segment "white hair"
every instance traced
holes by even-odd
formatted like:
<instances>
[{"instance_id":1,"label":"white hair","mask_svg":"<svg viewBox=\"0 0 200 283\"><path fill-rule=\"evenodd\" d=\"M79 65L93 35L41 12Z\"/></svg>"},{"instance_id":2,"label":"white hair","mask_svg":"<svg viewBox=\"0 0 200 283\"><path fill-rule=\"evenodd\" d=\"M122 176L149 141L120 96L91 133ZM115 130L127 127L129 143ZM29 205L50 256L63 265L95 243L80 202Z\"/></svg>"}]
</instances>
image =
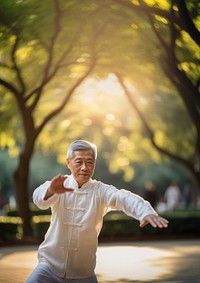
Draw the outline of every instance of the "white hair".
<instances>
[{"instance_id":1,"label":"white hair","mask_svg":"<svg viewBox=\"0 0 200 283\"><path fill-rule=\"evenodd\" d=\"M96 145L88 141L84 140L77 140L73 142L72 142L69 147L67 151L67 157L68 159L72 159L73 157L73 153L74 151L85 150L91 150L93 154L95 159L97 158L97 149Z\"/></svg>"}]
</instances>

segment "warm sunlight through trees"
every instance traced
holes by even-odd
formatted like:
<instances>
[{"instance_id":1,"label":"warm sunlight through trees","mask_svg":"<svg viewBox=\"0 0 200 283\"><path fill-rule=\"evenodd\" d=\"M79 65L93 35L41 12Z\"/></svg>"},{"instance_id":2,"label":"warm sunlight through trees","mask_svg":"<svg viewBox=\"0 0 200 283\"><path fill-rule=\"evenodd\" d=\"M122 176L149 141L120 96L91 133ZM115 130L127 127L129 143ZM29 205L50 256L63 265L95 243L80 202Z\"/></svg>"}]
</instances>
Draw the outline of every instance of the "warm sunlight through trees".
<instances>
[{"instance_id":1,"label":"warm sunlight through trees","mask_svg":"<svg viewBox=\"0 0 200 283\"><path fill-rule=\"evenodd\" d=\"M70 142L77 138L86 138L96 142L104 157L108 162L111 172L123 171L125 180L132 180L134 176L133 162L159 161L164 158L175 160L187 168L198 188L200 181L200 126L199 73L199 20L197 0L176 0L172 1L166 0L159 1L153 0L138 1L122 0L94 1L86 0L80 1L76 0L24 1L0 1L0 91L1 95L0 122L1 131L0 142L1 149L8 148L10 155L18 158L18 164L14 175L18 206L23 222L24 236L31 234L28 190L30 173L30 164L34 150L47 155L52 153L58 156L58 161L63 162L63 153Z\"/></svg>"}]
</instances>

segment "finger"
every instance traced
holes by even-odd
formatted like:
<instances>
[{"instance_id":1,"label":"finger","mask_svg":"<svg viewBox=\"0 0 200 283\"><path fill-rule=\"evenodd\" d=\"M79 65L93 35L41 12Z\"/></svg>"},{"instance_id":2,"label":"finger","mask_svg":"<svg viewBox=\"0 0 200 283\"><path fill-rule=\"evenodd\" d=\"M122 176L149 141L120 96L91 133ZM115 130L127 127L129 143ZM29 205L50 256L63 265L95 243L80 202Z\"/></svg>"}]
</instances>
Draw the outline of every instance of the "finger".
<instances>
[{"instance_id":1,"label":"finger","mask_svg":"<svg viewBox=\"0 0 200 283\"><path fill-rule=\"evenodd\" d=\"M59 174L52 179L54 180L58 180L59 178L59 180L63 178L64 176L60 174Z\"/></svg>"},{"instance_id":2,"label":"finger","mask_svg":"<svg viewBox=\"0 0 200 283\"><path fill-rule=\"evenodd\" d=\"M169 223L169 221L167 219L163 218L161 218L160 221L161 225L165 228L167 228Z\"/></svg>"},{"instance_id":3,"label":"finger","mask_svg":"<svg viewBox=\"0 0 200 283\"><path fill-rule=\"evenodd\" d=\"M64 191L71 192L75 190L72 188L67 187L67 181L66 183L68 176L63 176L64 179L63 184L63 188L66 190Z\"/></svg>"},{"instance_id":4,"label":"finger","mask_svg":"<svg viewBox=\"0 0 200 283\"><path fill-rule=\"evenodd\" d=\"M66 192L73 192L75 190L72 188L64 188Z\"/></svg>"},{"instance_id":5,"label":"finger","mask_svg":"<svg viewBox=\"0 0 200 283\"><path fill-rule=\"evenodd\" d=\"M150 217L149 222L151 225L151 226L155 228L158 227L158 221L157 223L156 218L151 218Z\"/></svg>"},{"instance_id":6,"label":"finger","mask_svg":"<svg viewBox=\"0 0 200 283\"><path fill-rule=\"evenodd\" d=\"M160 217L156 217L152 219L152 221L156 227L162 228L166 228L168 225L168 220L165 219ZM155 227L154 225L153 227Z\"/></svg>"},{"instance_id":7,"label":"finger","mask_svg":"<svg viewBox=\"0 0 200 283\"><path fill-rule=\"evenodd\" d=\"M140 223L140 227L143 227L147 225L148 223L148 221L144 220Z\"/></svg>"},{"instance_id":8,"label":"finger","mask_svg":"<svg viewBox=\"0 0 200 283\"><path fill-rule=\"evenodd\" d=\"M60 194L68 192L72 192L75 191L71 188L64 188L62 185L60 186L57 188L56 187L56 192L54 193Z\"/></svg>"},{"instance_id":9,"label":"finger","mask_svg":"<svg viewBox=\"0 0 200 283\"><path fill-rule=\"evenodd\" d=\"M169 221L164 218L157 216L149 216L147 217L141 222L140 227L143 227L149 223L152 227L157 228L157 227L160 228L167 228Z\"/></svg>"}]
</instances>

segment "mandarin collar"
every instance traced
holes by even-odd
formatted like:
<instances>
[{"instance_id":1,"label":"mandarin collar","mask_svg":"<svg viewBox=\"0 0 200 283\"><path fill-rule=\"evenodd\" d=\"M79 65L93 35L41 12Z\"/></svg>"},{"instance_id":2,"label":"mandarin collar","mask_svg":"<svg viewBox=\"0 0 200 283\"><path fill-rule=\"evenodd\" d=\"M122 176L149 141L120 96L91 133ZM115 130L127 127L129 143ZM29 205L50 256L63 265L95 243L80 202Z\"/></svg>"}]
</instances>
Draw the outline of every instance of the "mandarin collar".
<instances>
[{"instance_id":1,"label":"mandarin collar","mask_svg":"<svg viewBox=\"0 0 200 283\"><path fill-rule=\"evenodd\" d=\"M90 178L87 182L83 184L81 188L79 188L79 186L73 175L72 174L69 176L70 184L75 191L86 189L88 186L89 185L92 183L92 179Z\"/></svg>"}]
</instances>

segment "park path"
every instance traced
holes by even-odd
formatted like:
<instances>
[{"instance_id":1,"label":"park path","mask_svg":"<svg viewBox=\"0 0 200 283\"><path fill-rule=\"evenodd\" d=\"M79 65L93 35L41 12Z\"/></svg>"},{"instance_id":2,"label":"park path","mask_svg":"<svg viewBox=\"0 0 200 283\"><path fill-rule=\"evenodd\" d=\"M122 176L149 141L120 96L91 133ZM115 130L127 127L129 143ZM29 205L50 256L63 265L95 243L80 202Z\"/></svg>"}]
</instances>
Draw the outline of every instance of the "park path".
<instances>
[{"instance_id":1,"label":"park path","mask_svg":"<svg viewBox=\"0 0 200 283\"><path fill-rule=\"evenodd\" d=\"M157 282L169 283L167 282L178 283L200 283L200 240L194 240L159 241L143 242L103 243L99 245L97 256L97 263L96 272L99 282L100 283L112 283L149 282L153 283ZM0 248L0 283L24 283L26 279L37 263L37 246L9 246Z\"/></svg>"}]
</instances>

